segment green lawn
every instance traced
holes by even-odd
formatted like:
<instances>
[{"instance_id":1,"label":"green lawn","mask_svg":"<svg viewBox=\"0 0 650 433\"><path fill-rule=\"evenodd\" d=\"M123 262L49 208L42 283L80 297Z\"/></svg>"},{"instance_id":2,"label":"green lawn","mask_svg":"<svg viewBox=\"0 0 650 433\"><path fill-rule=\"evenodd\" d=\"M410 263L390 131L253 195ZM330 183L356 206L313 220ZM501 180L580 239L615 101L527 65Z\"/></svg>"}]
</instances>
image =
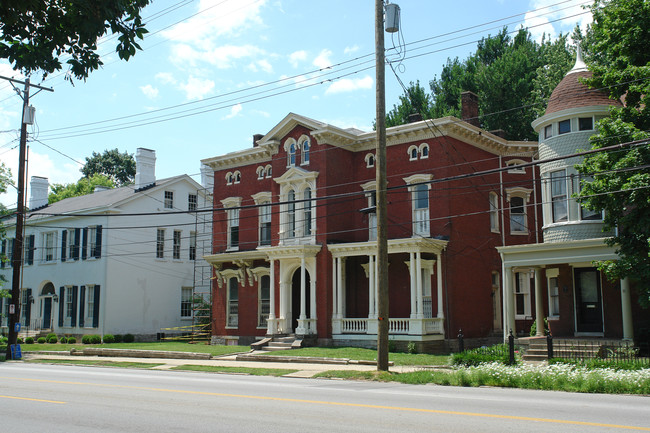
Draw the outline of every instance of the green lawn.
<instances>
[{"instance_id":1,"label":"green lawn","mask_svg":"<svg viewBox=\"0 0 650 433\"><path fill-rule=\"evenodd\" d=\"M87 348L107 348L122 349L145 350L152 350L175 351L186 352L209 353L214 356L225 355L235 353L247 352L250 350L249 346L213 345L207 345L202 343L192 344L185 342L157 342L145 343L135 342L133 343L118 343L91 345L77 344L37 344L22 344L21 348L23 352L41 351L69 351L73 348L80 350Z\"/></svg>"},{"instance_id":2,"label":"green lawn","mask_svg":"<svg viewBox=\"0 0 650 433\"><path fill-rule=\"evenodd\" d=\"M359 348L343 347L322 348L316 347L305 348L282 351L269 352L270 355L283 356L327 357L328 358L341 358L355 360L367 360L372 361L377 359L377 350ZM415 365L447 365L449 360L449 355L412 354L404 353L389 353L389 360L396 365L402 365L406 366Z\"/></svg>"}]
</instances>

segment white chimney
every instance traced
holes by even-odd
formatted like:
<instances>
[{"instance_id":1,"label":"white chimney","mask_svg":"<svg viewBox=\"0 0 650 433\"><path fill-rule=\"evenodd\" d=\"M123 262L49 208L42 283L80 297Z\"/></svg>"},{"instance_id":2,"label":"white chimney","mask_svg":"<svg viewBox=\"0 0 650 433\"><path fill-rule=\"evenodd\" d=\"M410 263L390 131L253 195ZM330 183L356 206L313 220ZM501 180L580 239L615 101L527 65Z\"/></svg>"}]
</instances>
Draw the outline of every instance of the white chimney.
<instances>
[{"instance_id":1,"label":"white chimney","mask_svg":"<svg viewBox=\"0 0 650 433\"><path fill-rule=\"evenodd\" d=\"M32 176L30 180L30 193L29 208L31 210L43 207L48 204L48 197L49 183L48 178L40 177L36 176Z\"/></svg>"},{"instance_id":2,"label":"white chimney","mask_svg":"<svg viewBox=\"0 0 650 433\"><path fill-rule=\"evenodd\" d=\"M142 148L137 148L135 157L136 164L135 187L136 191L140 189L154 184L156 180L155 173L155 151L153 150Z\"/></svg>"},{"instance_id":3,"label":"white chimney","mask_svg":"<svg viewBox=\"0 0 650 433\"><path fill-rule=\"evenodd\" d=\"M201 164L201 183L203 187L209 189L211 193L214 186L214 172L212 168L205 164Z\"/></svg>"}]
</instances>

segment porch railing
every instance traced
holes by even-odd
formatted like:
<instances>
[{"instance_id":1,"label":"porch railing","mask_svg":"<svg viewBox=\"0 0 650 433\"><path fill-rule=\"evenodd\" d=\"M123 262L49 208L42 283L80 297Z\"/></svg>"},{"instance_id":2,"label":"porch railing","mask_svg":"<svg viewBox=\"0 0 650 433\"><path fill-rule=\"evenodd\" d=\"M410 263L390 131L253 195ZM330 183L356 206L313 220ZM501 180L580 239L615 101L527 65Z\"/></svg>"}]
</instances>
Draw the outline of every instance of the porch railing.
<instances>
[{"instance_id":1,"label":"porch railing","mask_svg":"<svg viewBox=\"0 0 650 433\"><path fill-rule=\"evenodd\" d=\"M365 334L367 331L367 324L368 318L342 318L342 333L358 333Z\"/></svg>"},{"instance_id":2,"label":"porch railing","mask_svg":"<svg viewBox=\"0 0 650 433\"><path fill-rule=\"evenodd\" d=\"M389 318L389 334L409 334L409 318L397 318L395 319Z\"/></svg>"}]
</instances>

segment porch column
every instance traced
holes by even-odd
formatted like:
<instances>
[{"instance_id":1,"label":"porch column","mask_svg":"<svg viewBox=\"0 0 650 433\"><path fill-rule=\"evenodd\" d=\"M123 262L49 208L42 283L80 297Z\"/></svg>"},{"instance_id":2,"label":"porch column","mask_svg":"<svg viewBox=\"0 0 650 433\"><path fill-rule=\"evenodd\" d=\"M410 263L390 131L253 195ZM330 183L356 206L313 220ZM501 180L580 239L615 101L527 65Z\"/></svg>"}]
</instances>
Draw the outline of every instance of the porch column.
<instances>
[{"instance_id":1,"label":"porch column","mask_svg":"<svg viewBox=\"0 0 650 433\"><path fill-rule=\"evenodd\" d=\"M267 333L273 335L276 333L277 327L275 323L275 279L274 260L270 258L270 278L269 301L269 312Z\"/></svg>"},{"instance_id":2,"label":"porch column","mask_svg":"<svg viewBox=\"0 0 650 433\"><path fill-rule=\"evenodd\" d=\"M633 328L631 295L630 292L629 280L627 277L620 280L621 290L622 317L623 327L623 340L633 340L634 336Z\"/></svg>"},{"instance_id":3,"label":"porch column","mask_svg":"<svg viewBox=\"0 0 650 433\"><path fill-rule=\"evenodd\" d=\"M300 311L300 317L299 315L300 320L306 320L306 277L305 260L304 253L301 258L301 274L300 279L301 277L300 284L301 284L300 291L301 296Z\"/></svg>"},{"instance_id":4,"label":"porch column","mask_svg":"<svg viewBox=\"0 0 650 433\"><path fill-rule=\"evenodd\" d=\"M536 336L544 336L544 318L542 296L542 275L541 268L535 268L535 272L534 276L535 280L535 296L536 318Z\"/></svg>"},{"instance_id":5,"label":"porch column","mask_svg":"<svg viewBox=\"0 0 650 433\"><path fill-rule=\"evenodd\" d=\"M444 318L443 300L442 279L442 271L441 256L441 252L436 255L437 260L436 260L437 294L437 301L438 309L437 318Z\"/></svg>"},{"instance_id":6,"label":"porch column","mask_svg":"<svg viewBox=\"0 0 650 433\"><path fill-rule=\"evenodd\" d=\"M423 311L423 298L422 277L422 273L421 252L417 251L416 254L416 271L417 293L417 313L416 318L420 319L424 318Z\"/></svg>"},{"instance_id":7,"label":"porch column","mask_svg":"<svg viewBox=\"0 0 650 433\"><path fill-rule=\"evenodd\" d=\"M417 311L416 300L416 292L415 269L415 254L412 252L410 252L410 263L409 267L410 275L410 303L411 305L410 318L416 318Z\"/></svg>"},{"instance_id":8,"label":"porch column","mask_svg":"<svg viewBox=\"0 0 650 433\"><path fill-rule=\"evenodd\" d=\"M313 279L310 274L310 319L315 319L317 318L316 307L316 280L314 275Z\"/></svg>"},{"instance_id":9,"label":"porch column","mask_svg":"<svg viewBox=\"0 0 650 433\"><path fill-rule=\"evenodd\" d=\"M337 306L337 313L339 318L343 318L343 293L342 270L342 258L337 258L337 287L338 291L337 298L338 305Z\"/></svg>"},{"instance_id":10,"label":"porch column","mask_svg":"<svg viewBox=\"0 0 650 433\"><path fill-rule=\"evenodd\" d=\"M514 275L512 267L506 267L504 275L504 292L506 307L505 316L506 314L506 319L504 322L508 325L504 327L504 329L506 339L510 331L512 331L514 335L516 332L513 291L514 283Z\"/></svg>"},{"instance_id":11,"label":"porch column","mask_svg":"<svg viewBox=\"0 0 650 433\"><path fill-rule=\"evenodd\" d=\"M280 282L280 314L278 322L279 332L284 334L290 328L291 324L288 317L289 308L288 303L288 296L287 294L288 290L287 283L281 277Z\"/></svg>"},{"instance_id":12,"label":"porch column","mask_svg":"<svg viewBox=\"0 0 650 433\"><path fill-rule=\"evenodd\" d=\"M338 315L338 304L337 300L338 294L338 289L337 268L338 258L333 257L332 270L332 317L337 319Z\"/></svg>"},{"instance_id":13,"label":"porch column","mask_svg":"<svg viewBox=\"0 0 650 433\"><path fill-rule=\"evenodd\" d=\"M375 307L375 271L375 255L369 255L368 271L369 275L369 286L368 288L369 292L368 309L368 318L371 319L376 318Z\"/></svg>"}]
</instances>

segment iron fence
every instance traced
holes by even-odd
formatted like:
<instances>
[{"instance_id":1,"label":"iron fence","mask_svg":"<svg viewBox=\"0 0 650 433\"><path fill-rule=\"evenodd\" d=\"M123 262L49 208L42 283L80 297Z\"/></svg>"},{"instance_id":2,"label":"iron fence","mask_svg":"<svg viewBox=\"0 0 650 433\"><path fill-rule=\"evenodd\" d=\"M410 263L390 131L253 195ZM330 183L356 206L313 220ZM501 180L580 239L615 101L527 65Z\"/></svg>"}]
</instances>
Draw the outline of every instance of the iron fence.
<instances>
[{"instance_id":1,"label":"iron fence","mask_svg":"<svg viewBox=\"0 0 650 433\"><path fill-rule=\"evenodd\" d=\"M632 363L650 367L650 359L647 355L647 349L633 343L625 341L614 341L598 342L600 341L558 339L548 338L547 341L549 358L562 359L574 361L602 361L613 364L624 363Z\"/></svg>"}]
</instances>

